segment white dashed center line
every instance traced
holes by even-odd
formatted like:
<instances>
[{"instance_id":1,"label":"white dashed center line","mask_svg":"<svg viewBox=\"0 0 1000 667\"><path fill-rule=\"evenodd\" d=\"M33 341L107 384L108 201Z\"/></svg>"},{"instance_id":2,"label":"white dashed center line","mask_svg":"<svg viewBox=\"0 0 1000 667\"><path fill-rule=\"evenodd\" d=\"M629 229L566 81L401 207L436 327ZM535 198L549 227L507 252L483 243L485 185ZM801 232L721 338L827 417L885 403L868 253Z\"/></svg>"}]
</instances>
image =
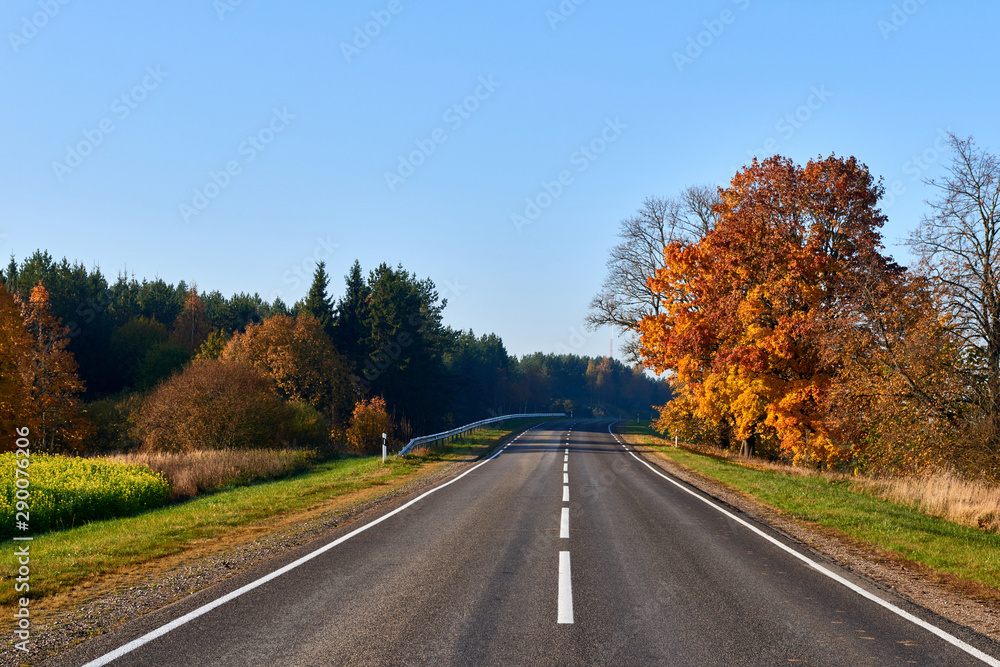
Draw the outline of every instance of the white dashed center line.
<instances>
[{"instance_id":1,"label":"white dashed center line","mask_svg":"<svg viewBox=\"0 0 1000 667\"><path fill-rule=\"evenodd\" d=\"M559 556L558 604L557 623L562 624L571 624L574 622L573 615L573 609L570 564L570 551L560 551Z\"/></svg>"}]
</instances>

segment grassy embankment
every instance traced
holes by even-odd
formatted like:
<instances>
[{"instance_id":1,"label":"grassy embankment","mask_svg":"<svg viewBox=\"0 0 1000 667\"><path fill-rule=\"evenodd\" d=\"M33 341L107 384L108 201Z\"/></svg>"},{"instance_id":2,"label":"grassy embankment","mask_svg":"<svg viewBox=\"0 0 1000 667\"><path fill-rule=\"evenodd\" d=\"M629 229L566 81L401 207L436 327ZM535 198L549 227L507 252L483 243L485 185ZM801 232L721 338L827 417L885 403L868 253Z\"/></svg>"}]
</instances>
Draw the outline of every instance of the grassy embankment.
<instances>
[{"instance_id":1,"label":"grassy embankment","mask_svg":"<svg viewBox=\"0 0 1000 667\"><path fill-rule=\"evenodd\" d=\"M941 497L941 485L932 480L923 482L924 493L914 491L922 482L904 481L896 484L780 465L760 465L682 447L674 448L673 443L649 428L648 423L622 422L616 427L631 444L645 445L667 459L718 481L735 490L754 497L794 518L838 531L853 540L870 546L895 559L932 568L954 582L954 577L964 581L966 591L1000 600L1000 535L996 531L968 526L923 512L916 506L929 504L923 499ZM978 493L989 499L991 490L965 484L955 484L953 488L962 493ZM907 498L910 504L889 501L886 497ZM943 506L961 507L961 498L949 503L939 503Z\"/></svg>"},{"instance_id":2,"label":"grassy embankment","mask_svg":"<svg viewBox=\"0 0 1000 667\"><path fill-rule=\"evenodd\" d=\"M276 481L226 489L176 505L160 508L134 517L93 522L83 526L36 536L31 544L31 596L36 600L74 589L107 589L109 579L117 586L126 585L129 579L149 579L142 566L186 559L232 547L265 534L328 514L345 510L376 499L432 473L451 462L474 459L513 433L545 420L511 420L495 429L485 430L417 456L388 460L384 465L380 457L346 458L317 464L293 476ZM10 583L14 559L9 559L3 568L5 584L0 587L0 607L8 607L16 596Z\"/></svg>"}]
</instances>

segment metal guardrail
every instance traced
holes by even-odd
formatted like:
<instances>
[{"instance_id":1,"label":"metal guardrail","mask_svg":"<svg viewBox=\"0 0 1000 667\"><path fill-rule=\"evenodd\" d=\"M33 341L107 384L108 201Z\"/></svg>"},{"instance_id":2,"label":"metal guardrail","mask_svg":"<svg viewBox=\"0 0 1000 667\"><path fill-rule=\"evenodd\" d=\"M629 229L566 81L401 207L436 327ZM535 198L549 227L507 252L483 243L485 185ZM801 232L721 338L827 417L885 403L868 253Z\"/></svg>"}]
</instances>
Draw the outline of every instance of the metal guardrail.
<instances>
[{"instance_id":1,"label":"metal guardrail","mask_svg":"<svg viewBox=\"0 0 1000 667\"><path fill-rule=\"evenodd\" d=\"M533 413L529 414L513 414L496 417L480 421L444 432L431 435L414 438L397 454L403 457L418 445L445 439L446 438L457 436L482 427L486 425L510 419L523 418L556 417L564 417L566 413Z\"/></svg>"}]
</instances>

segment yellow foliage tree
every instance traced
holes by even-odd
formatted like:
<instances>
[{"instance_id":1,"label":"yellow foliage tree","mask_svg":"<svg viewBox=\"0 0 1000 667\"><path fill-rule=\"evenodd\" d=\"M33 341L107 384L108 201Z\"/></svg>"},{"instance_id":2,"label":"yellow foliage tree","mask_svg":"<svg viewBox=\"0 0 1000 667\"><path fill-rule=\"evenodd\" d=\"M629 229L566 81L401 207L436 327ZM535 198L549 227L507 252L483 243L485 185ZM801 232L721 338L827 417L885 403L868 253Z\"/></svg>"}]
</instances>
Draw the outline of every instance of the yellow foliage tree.
<instances>
[{"instance_id":1,"label":"yellow foliage tree","mask_svg":"<svg viewBox=\"0 0 1000 667\"><path fill-rule=\"evenodd\" d=\"M375 454L379 452L382 442L382 433L389 433L391 425L391 420L386 410L386 404L383 398L375 396L370 399L363 399L357 403L354 409L350 426L347 431L347 438L351 447L359 454Z\"/></svg>"}]
</instances>

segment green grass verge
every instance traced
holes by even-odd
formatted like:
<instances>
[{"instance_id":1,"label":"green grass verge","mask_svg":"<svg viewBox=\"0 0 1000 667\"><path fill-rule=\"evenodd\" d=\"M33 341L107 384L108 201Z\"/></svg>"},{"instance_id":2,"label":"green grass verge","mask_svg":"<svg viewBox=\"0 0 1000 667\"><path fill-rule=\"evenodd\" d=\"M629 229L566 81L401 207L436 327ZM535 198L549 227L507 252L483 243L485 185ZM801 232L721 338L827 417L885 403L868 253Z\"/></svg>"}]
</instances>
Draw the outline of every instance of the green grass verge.
<instances>
[{"instance_id":1,"label":"green grass verge","mask_svg":"<svg viewBox=\"0 0 1000 667\"><path fill-rule=\"evenodd\" d=\"M31 544L31 596L38 599L72 587L93 576L115 572L160 558L182 553L197 541L222 537L233 530L313 507L330 498L380 485L415 473L431 462L480 456L487 452L501 439L529 424L519 420L503 424L503 428L480 432L422 457L391 458L383 465L380 457L348 458L317 464L307 471L281 480L225 490L180 504L151 511L134 517L93 522L83 526L36 536ZM0 588L0 605L9 605L16 599L12 585ZM7 559L3 568L5 576L12 576L16 567L15 559ZM12 542L6 541L3 548L11 549Z\"/></svg>"},{"instance_id":2,"label":"green grass verge","mask_svg":"<svg viewBox=\"0 0 1000 667\"><path fill-rule=\"evenodd\" d=\"M682 448L673 448L645 423L624 422L617 425L619 432L633 436L643 444L647 444L673 461L754 497L794 518L835 529L859 541L943 572L1000 590L1000 534L978 530L926 515L912 508L880 499L854 489L853 481L818 474L802 476L778 471L760 470Z\"/></svg>"}]
</instances>

